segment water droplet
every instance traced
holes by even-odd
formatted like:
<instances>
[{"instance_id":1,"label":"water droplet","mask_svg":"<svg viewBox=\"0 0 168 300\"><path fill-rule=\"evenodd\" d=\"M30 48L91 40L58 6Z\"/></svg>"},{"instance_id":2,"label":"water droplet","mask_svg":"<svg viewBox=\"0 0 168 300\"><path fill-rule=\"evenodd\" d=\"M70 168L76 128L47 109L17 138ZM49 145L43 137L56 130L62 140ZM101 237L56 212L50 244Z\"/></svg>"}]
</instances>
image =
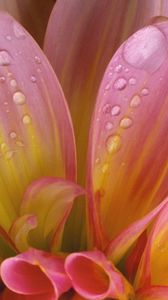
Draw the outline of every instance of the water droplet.
<instances>
[{"instance_id":1,"label":"water droplet","mask_svg":"<svg viewBox=\"0 0 168 300\"><path fill-rule=\"evenodd\" d=\"M121 110L120 106L117 105L115 106L111 109L111 114L112 116L116 116L120 114Z\"/></svg>"},{"instance_id":2,"label":"water droplet","mask_svg":"<svg viewBox=\"0 0 168 300\"><path fill-rule=\"evenodd\" d=\"M27 125L31 123L31 117L29 115L25 115L22 120L23 122L23 124Z\"/></svg>"},{"instance_id":3,"label":"water droplet","mask_svg":"<svg viewBox=\"0 0 168 300\"><path fill-rule=\"evenodd\" d=\"M108 152L108 153L112 154L118 151L121 147L121 137L118 135L112 135L108 137L106 143L106 148Z\"/></svg>"},{"instance_id":4,"label":"water droplet","mask_svg":"<svg viewBox=\"0 0 168 300\"><path fill-rule=\"evenodd\" d=\"M115 72L119 73L120 72L122 71L122 65L120 64L115 67Z\"/></svg>"},{"instance_id":5,"label":"water droplet","mask_svg":"<svg viewBox=\"0 0 168 300\"><path fill-rule=\"evenodd\" d=\"M3 142L1 145L1 150L4 152L8 150L8 148L7 144Z\"/></svg>"},{"instance_id":6,"label":"water droplet","mask_svg":"<svg viewBox=\"0 0 168 300\"><path fill-rule=\"evenodd\" d=\"M133 77L129 79L129 84L131 85L135 85L136 83L136 78L133 78Z\"/></svg>"},{"instance_id":7,"label":"water droplet","mask_svg":"<svg viewBox=\"0 0 168 300\"><path fill-rule=\"evenodd\" d=\"M1 50L0 53L0 65L2 66L6 66L10 65L11 61L11 57L7 51L5 50Z\"/></svg>"},{"instance_id":8,"label":"water droplet","mask_svg":"<svg viewBox=\"0 0 168 300\"><path fill-rule=\"evenodd\" d=\"M10 134L10 138L15 139L17 137L16 132L12 131L13 132L10 132L9 136Z\"/></svg>"},{"instance_id":9,"label":"water droplet","mask_svg":"<svg viewBox=\"0 0 168 300\"><path fill-rule=\"evenodd\" d=\"M149 94L149 90L146 88L144 88L143 90L142 88L141 95L146 96Z\"/></svg>"},{"instance_id":10,"label":"water droplet","mask_svg":"<svg viewBox=\"0 0 168 300\"><path fill-rule=\"evenodd\" d=\"M6 77L2 76L0 78L0 83L4 83L5 82L5 78Z\"/></svg>"},{"instance_id":11,"label":"water droplet","mask_svg":"<svg viewBox=\"0 0 168 300\"><path fill-rule=\"evenodd\" d=\"M123 49L123 55L126 61L131 65L136 68L143 69L150 73L152 73L156 71L162 64L167 58L168 53L167 42L164 35L157 27L153 26L149 26L145 28L140 30L131 37L128 40L125 45Z\"/></svg>"},{"instance_id":12,"label":"water droplet","mask_svg":"<svg viewBox=\"0 0 168 300\"><path fill-rule=\"evenodd\" d=\"M35 76L31 76L30 79L34 84L36 81L36 77Z\"/></svg>"},{"instance_id":13,"label":"water droplet","mask_svg":"<svg viewBox=\"0 0 168 300\"><path fill-rule=\"evenodd\" d=\"M98 164L100 163L100 158L98 158L100 157L96 158L95 163Z\"/></svg>"},{"instance_id":14,"label":"water droplet","mask_svg":"<svg viewBox=\"0 0 168 300\"><path fill-rule=\"evenodd\" d=\"M134 108L139 106L141 102L141 97L140 99L139 95L134 95L136 96L132 96L134 97L132 98L130 103L130 107Z\"/></svg>"},{"instance_id":15,"label":"water droplet","mask_svg":"<svg viewBox=\"0 0 168 300\"><path fill-rule=\"evenodd\" d=\"M113 128L113 124L111 122L107 122L105 125L105 129L107 130L111 130Z\"/></svg>"},{"instance_id":16,"label":"water droplet","mask_svg":"<svg viewBox=\"0 0 168 300\"><path fill-rule=\"evenodd\" d=\"M128 117L123 118L120 122L120 127L124 129L125 129L129 128L132 124L132 120Z\"/></svg>"},{"instance_id":17,"label":"water droplet","mask_svg":"<svg viewBox=\"0 0 168 300\"><path fill-rule=\"evenodd\" d=\"M10 160L12 157L14 153L14 151L10 150L5 153L5 158L6 160Z\"/></svg>"},{"instance_id":18,"label":"water droplet","mask_svg":"<svg viewBox=\"0 0 168 300\"><path fill-rule=\"evenodd\" d=\"M15 92L13 96L13 100L16 104L21 105L23 105L24 104L26 99L24 94L23 93L18 91L19 92Z\"/></svg>"},{"instance_id":19,"label":"water droplet","mask_svg":"<svg viewBox=\"0 0 168 300\"><path fill-rule=\"evenodd\" d=\"M25 32L21 26L17 23L14 23L13 26L14 33L17 39L24 39L26 36Z\"/></svg>"},{"instance_id":20,"label":"water droplet","mask_svg":"<svg viewBox=\"0 0 168 300\"><path fill-rule=\"evenodd\" d=\"M10 40L12 39L10 35L7 35L6 38L8 41L12 41Z\"/></svg>"},{"instance_id":21,"label":"water droplet","mask_svg":"<svg viewBox=\"0 0 168 300\"><path fill-rule=\"evenodd\" d=\"M37 64L41 64L41 60L40 57L36 56L35 57L35 61Z\"/></svg>"},{"instance_id":22,"label":"water droplet","mask_svg":"<svg viewBox=\"0 0 168 300\"><path fill-rule=\"evenodd\" d=\"M102 173L106 173L109 167L109 166L106 162L102 167Z\"/></svg>"},{"instance_id":23,"label":"water droplet","mask_svg":"<svg viewBox=\"0 0 168 300\"><path fill-rule=\"evenodd\" d=\"M105 89L106 91L110 89L111 86L109 82L105 87Z\"/></svg>"},{"instance_id":24,"label":"water droplet","mask_svg":"<svg viewBox=\"0 0 168 300\"><path fill-rule=\"evenodd\" d=\"M103 108L103 113L105 113L106 114L111 112L111 105L109 104L105 104Z\"/></svg>"},{"instance_id":25,"label":"water droplet","mask_svg":"<svg viewBox=\"0 0 168 300\"><path fill-rule=\"evenodd\" d=\"M12 79L10 82L11 87L15 88L16 86L17 88L17 83L15 79Z\"/></svg>"},{"instance_id":26,"label":"water droplet","mask_svg":"<svg viewBox=\"0 0 168 300\"><path fill-rule=\"evenodd\" d=\"M127 83L126 79L122 78L118 78L114 83L114 88L117 90L121 90L125 89L125 88L127 84Z\"/></svg>"}]
</instances>

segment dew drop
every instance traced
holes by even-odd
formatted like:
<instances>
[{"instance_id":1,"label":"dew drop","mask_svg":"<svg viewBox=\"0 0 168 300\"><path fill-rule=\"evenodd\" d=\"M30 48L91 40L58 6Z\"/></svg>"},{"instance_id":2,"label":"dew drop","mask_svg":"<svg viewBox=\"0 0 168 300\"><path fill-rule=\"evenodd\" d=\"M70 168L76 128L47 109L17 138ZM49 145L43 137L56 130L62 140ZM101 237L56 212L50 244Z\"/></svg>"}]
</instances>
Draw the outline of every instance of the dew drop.
<instances>
[{"instance_id":1,"label":"dew drop","mask_svg":"<svg viewBox=\"0 0 168 300\"><path fill-rule=\"evenodd\" d=\"M27 125L31 123L31 117L29 115L25 115L22 120L23 122L23 124Z\"/></svg>"},{"instance_id":2,"label":"dew drop","mask_svg":"<svg viewBox=\"0 0 168 300\"><path fill-rule=\"evenodd\" d=\"M105 86L105 90L108 91L110 88L111 87L109 83Z\"/></svg>"},{"instance_id":3,"label":"dew drop","mask_svg":"<svg viewBox=\"0 0 168 300\"><path fill-rule=\"evenodd\" d=\"M111 112L111 105L109 104L105 104L102 110L103 110L103 113L107 114Z\"/></svg>"},{"instance_id":4,"label":"dew drop","mask_svg":"<svg viewBox=\"0 0 168 300\"><path fill-rule=\"evenodd\" d=\"M117 90L121 90L125 89L125 88L127 84L127 83L126 79L122 78L118 78L114 83L114 88Z\"/></svg>"},{"instance_id":5,"label":"dew drop","mask_svg":"<svg viewBox=\"0 0 168 300\"><path fill-rule=\"evenodd\" d=\"M111 130L113 128L113 124L111 122L107 122L105 125L105 129L107 130Z\"/></svg>"},{"instance_id":6,"label":"dew drop","mask_svg":"<svg viewBox=\"0 0 168 300\"><path fill-rule=\"evenodd\" d=\"M95 163L98 164L100 163L100 158L98 158L100 157L96 158Z\"/></svg>"},{"instance_id":7,"label":"dew drop","mask_svg":"<svg viewBox=\"0 0 168 300\"><path fill-rule=\"evenodd\" d=\"M136 78L133 78L133 77L129 79L129 84L131 85L135 85L136 83Z\"/></svg>"},{"instance_id":8,"label":"dew drop","mask_svg":"<svg viewBox=\"0 0 168 300\"><path fill-rule=\"evenodd\" d=\"M132 98L130 103L130 107L134 108L139 106L141 102L141 97L140 99L139 95L134 95L136 96L132 96L134 97Z\"/></svg>"},{"instance_id":9,"label":"dew drop","mask_svg":"<svg viewBox=\"0 0 168 300\"><path fill-rule=\"evenodd\" d=\"M22 141L16 141L16 145L20 147L24 147L24 145Z\"/></svg>"},{"instance_id":10,"label":"dew drop","mask_svg":"<svg viewBox=\"0 0 168 300\"><path fill-rule=\"evenodd\" d=\"M35 57L35 61L37 64L41 64L41 60L40 57L36 56Z\"/></svg>"},{"instance_id":11,"label":"dew drop","mask_svg":"<svg viewBox=\"0 0 168 300\"><path fill-rule=\"evenodd\" d=\"M16 132L12 131L13 132L10 132L9 136L10 134L10 138L15 139L17 137Z\"/></svg>"},{"instance_id":12,"label":"dew drop","mask_svg":"<svg viewBox=\"0 0 168 300\"><path fill-rule=\"evenodd\" d=\"M26 100L25 96L22 92L18 91L16 92L15 92L13 96L13 100L16 104L21 105L25 104L25 100Z\"/></svg>"},{"instance_id":13,"label":"dew drop","mask_svg":"<svg viewBox=\"0 0 168 300\"><path fill-rule=\"evenodd\" d=\"M16 86L17 88L17 83L15 79L12 79L10 82L11 87L15 88Z\"/></svg>"},{"instance_id":14,"label":"dew drop","mask_svg":"<svg viewBox=\"0 0 168 300\"><path fill-rule=\"evenodd\" d=\"M146 96L149 94L149 90L146 88L144 88L143 90L142 88L141 95Z\"/></svg>"},{"instance_id":15,"label":"dew drop","mask_svg":"<svg viewBox=\"0 0 168 300\"><path fill-rule=\"evenodd\" d=\"M120 72L122 71L122 65L120 64L115 67L115 72L119 73Z\"/></svg>"},{"instance_id":16,"label":"dew drop","mask_svg":"<svg viewBox=\"0 0 168 300\"><path fill-rule=\"evenodd\" d=\"M13 25L13 30L15 35L17 39L25 39L26 35L24 30L23 29L19 24L15 23Z\"/></svg>"},{"instance_id":17,"label":"dew drop","mask_svg":"<svg viewBox=\"0 0 168 300\"><path fill-rule=\"evenodd\" d=\"M152 73L156 71L162 64L167 58L168 53L167 42L164 36L164 35L157 27L153 26L149 26L145 28L140 30L131 37L128 40L125 45L123 49L123 55L126 62L133 66L133 67L146 70L147 72Z\"/></svg>"},{"instance_id":18,"label":"dew drop","mask_svg":"<svg viewBox=\"0 0 168 300\"><path fill-rule=\"evenodd\" d=\"M4 76L0 76L0 83L4 83L5 81L5 77Z\"/></svg>"},{"instance_id":19,"label":"dew drop","mask_svg":"<svg viewBox=\"0 0 168 300\"><path fill-rule=\"evenodd\" d=\"M106 148L108 152L108 153L112 154L117 152L121 147L121 137L118 135L112 135L108 137L106 141Z\"/></svg>"},{"instance_id":20,"label":"dew drop","mask_svg":"<svg viewBox=\"0 0 168 300\"><path fill-rule=\"evenodd\" d=\"M116 116L120 114L121 110L120 106L117 105L115 106L111 109L111 114L112 116Z\"/></svg>"},{"instance_id":21,"label":"dew drop","mask_svg":"<svg viewBox=\"0 0 168 300\"><path fill-rule=\"evenodd\" d=\"M34 84L36 81L36 77L35 76L31 76L30 79Z\"/></svg>"},{"instance_id":22,"label":"dew drop","mask_svg":"<svg viewBox=\"0 0 168 300\"><path fill-rule=\"evenodd\" d=\"M120 127L124 129L125 129L129 128L132 124L132 120L128 117L123 118L120 122Z\"/></svg>"},{"instance_id":23,"label":"dew drop","mask_svg":"<svg viewBox=\"0 0 168 300\"><path fill-rule=\"evenodd\" d=\"M4 153L5 150L6 152L8 148L7 144L3 142L1 145L1 149Z\"/></svg>"},{"instance_id":24,"label":"dew drop","mask_svg":"<svg viewBox=\"0 0 168 300\"><path fill-rule=\"evenodd\" d=\"M11 61L11 57L7 51L5 50L1 50L0 53L0 65L2 66L6 66L10 65Z\"/></svg>"},{"instance_id":25,"label":"dew drop","mask_svg":"<svg viewBox=\"0 0 168 300\"><path fill-rule=\"evenodd\" d=\"M10 35L6 35L6 39L9 41L13 40L12 39Z\"/></svg>"}]
</instances>

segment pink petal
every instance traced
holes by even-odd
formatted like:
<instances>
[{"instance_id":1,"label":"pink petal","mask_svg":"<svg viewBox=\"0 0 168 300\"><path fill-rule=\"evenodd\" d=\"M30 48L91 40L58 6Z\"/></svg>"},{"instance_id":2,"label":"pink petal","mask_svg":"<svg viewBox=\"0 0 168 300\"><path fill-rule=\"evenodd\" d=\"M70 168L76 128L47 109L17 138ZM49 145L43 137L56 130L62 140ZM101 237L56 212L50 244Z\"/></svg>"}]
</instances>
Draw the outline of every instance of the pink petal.
<instances>
[{"instance_id":1,"label":"pink petal","mask_svg":"<svg viewBox=\"0 0 168 300\"><path fill-rule=\"evenodd\" d=\"M141 290L137 292L136 296L136 300L167 300L168 298L168 287L166 286L154 286L144 289Z\"/></svg>"},{"instance_id":2,"label":"pink petal","mask_svg":"<svg viewBox=\"0 0 168 300\"><path fill-rule=\"evenodd\" d=\"M65 0L57 0L48 23L44 46L44 50L50 61L59 79L69 105L73 121L76 136L78 160L78 174L79 182L83 185L85 180L86 160L86 154L88 138L88 133L90 126L90 122L99 86L106 67L109 61L121 43L136 30L148 23L152 17L160 15L167 15L168 9L166 0L142 0L138 1L118 0L91 0L73 0L69 1ZM76 203L71 221L68 226L70 232L76 228L77 229L73 237L71 237L71 247L76 248L76 240L81 240L77 232L82 230L85 209L83 201ZM78 221L78 226L76 226L76 218Z\"/></svg>"},{"instance_id":3,"label":"pink petal","mask_svg":"<svg viewBox=\"0 0 168 300\"><path fill-rule=\"evenodd\" d=\"M34 214L37 218L37 228L32 231L29 235L30 239L34 246L39 247L45 247L49 246L47 242L52 240L52 250L56 251L60 246L63 231L65 223L71 211L73 205L74 199L80 195L84 195L84 190L80 187L73 183L59 178L45 177L37 180L32 183L27 189L24 195L22 204L20 212L22 215L27 214Z\"/></svg>"},{"instance_id":4,"label":"pink petal","mask_svg":"<svg viewBox=\"0 0 168 300\"><path fill-rule=\"evenodd\" d=\"M142 288L147 285L161 285L168 286L168 251L167 253L168 245L168 238L167 240L168 232L168 203L161 211L157 218L157 219L150 234L138 269L136 278L135 283L136 288Z\"/></svg>"},{"instance_id":5,"label":"pink petal","mask_svg":"<svg viewBox=\"0 0 168 300\"><path fill-rule=\"evenodd\" d=\"M0 296L0 300L55 300L55 297L54 292L52 295L51 293L47 294L33 295L28 295L18 294L11 291L9 289L5 289L5 290Z\"/></svg>"},{"instance_id":6,"label":"pink petal","mask_svg":"<svg viewBox=\"0 0 168 300\"><path fill-rule=\"evenodd\" d=\"M121 259L127 252L133 244L147 228L154 219L160 212L163 208L167 207L168 202L168 198L165 199L165 200L152 211L143 218L135 222L121 232L115 239L111 241L107 247L106 252L107 255L116 265Z\"/></svg>"},{"instance_id":7,"label":"pink petal","mask_svg":"<svg viewBox=\"0 0 168 300\"><path fill-rule=\"evenodd\" d=\"M11 222L17 217L18 209L25 189L29 183L38 178L44 176L59 176L74 180L75 178L75 150L73 132L72 126L67 106L62 91L53 71L46 58L39 47L28 33L10 16L1 12L0 17L0 74L1 96L1 109L0 113L1 123L0 148L0 167L1 171L0 182L0 192L1 196L0 215L2 225L7 229L11 226ZM7 36L11 36L11 40L7 39Z\"/></svg>"},{"instance_id":8,"label":"pink petal","mask_svg":"<svg viewBox=\"0 0 168 300\"><path fill-rule=\"evenodd\" d=\"M90 136L90 143L88 157L88 183L89 205L90 222L93 230L94 238L99 247L103 247L107 240L113 238L127 226L136 220L141 218L159 203L163 200L168 191L168 166L167 162L168 150L168 142L166 138L168 129L167 114L168 105L167 96L168 90L167 86L168 68L167 64L168 54L168 23L164 22L157 25L149 26L140 30L128 39L118 50L109 64L101 84L97 100Z\"/></svg>"},{"instance_id":9,"label":"pink petal","mask_svg":"<svg viewBox=\"0 0 168 300\"><path fill-rule=\"evenodd\" d=\"M132 294L132 288L124 278L106 258L102 252L98 251L92 252L83 252L70 254L66 259L65 264L65 269L67 273L71 279L73 287L78 294L87 299L94 299L96 300L108 298L114 298L127 299L123 298L131 294Z\"/></svg>"},{"instance_id":10,"label":"pink petal","mask_svg":"<svg viewBox=\"0 0 168 300\"><path fill-rule=\"evenodd\" d=\"M32 249L19 255L13 258L6 259L1 265L1 276L3 281L8 288L12 291L19 294L28 295L38 295L49 294L52 296L54 293L57 300L60 295L69 289L71 285L70 281L65 273L64 268L64 259L60 257L51 255L49 253L33 249Z\"/></svg>"}]
</instances>

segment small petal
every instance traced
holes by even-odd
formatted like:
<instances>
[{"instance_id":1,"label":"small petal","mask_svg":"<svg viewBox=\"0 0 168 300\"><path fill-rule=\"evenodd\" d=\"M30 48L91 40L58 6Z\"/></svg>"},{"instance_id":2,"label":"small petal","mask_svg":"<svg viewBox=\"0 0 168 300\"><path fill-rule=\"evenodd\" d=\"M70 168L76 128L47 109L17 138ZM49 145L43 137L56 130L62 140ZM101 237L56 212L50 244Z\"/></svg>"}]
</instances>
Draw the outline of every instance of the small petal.
<instances>
[{"instance_id":1,"label":"small petal","mask_svg":"<svg viewBox=\"0 0 168 300\"><path fill-rule=\"evenodd\" d=\"M1 276L3 281L8 288L12 291L19 294L37 296L39 295L48 294L52 295L55 294L55 299L58 299L59 295L60 295L69 289L71 285L70 281L65 273L64 268L64 259L60 257L56 256L52 256L51 254L41 251L33 249L30 250L17 256L13 258L6 259L1 265Z\"/></svg>"},{"instance_id":2,"label":"small petal","mask_svg":"<svg viewBox=\"0 0 168 300\"><path fill-rule=\"evenodd\" d=\"M168 238L167 240L168 232L168 203L162 210L158 216L156 221L150 234L138 269L136 278L135 283L136 288L142 288L147 285L168 285Z\"/></svg>"},{"instance_id":3,"label":"small petal","mask_svg":"<svg viewBox=\"0 0 168 300\"><path fill-rule=\"evenodd\" d=\"M37 220L35 216L33 215L25 215L16 219L16 221L15 221L10 229L9 233L11 238L17 246L17 249L21 252L26 251L29 247L29 239L28 241L29 236L29 232L33 229L37 227Z\"/></svg>"},{"instance_id":4,"label":"small petal","mask_svg":"<svg viewBox=\"0 0 168 300\"><path fill-rule=\"evenodd\" d=\"M93 229L96 242L99 247L103 247L107 240L113 238L123 230L123 229L136 220L141 218L163 200L168 191L168 165L167 161L168 153L168 140L166 139L168 128L167 116L168 104L167 98L168 90L167 86L168 66L168 23L164 22L157 25L157 24L143 28L130 37L118 50L109 64L106 71L99 90L90 136L90 143L88 157L88 186L90 223ZM110 122L111 127L107 126Z\"/></svg>"},{"instance_id":5,"label":"small petal","mask_svg":"<svg viewBox=\"0 0 168 300\"><path fill-rule=\"evenodd\" d=\"M10 16L1 12L0 17L0 80L1 96L0 103L1 107L0 114L0 167L1 171L0 176L0 192L1 196L0 211L0 215L1 223L5 229L9 229L13 220L17 218L18 214L18 210L25 188L34 180L42 176L58 176L65 177L71 180L75 180L75 151L73 131L68 109L62 91L53 71L46 58L36 43L28 33ZM11 42L6 39L7 34L11 36Z\"/></svg>"},{"instance_id":6,"label":"small petal","mask_svg":"<svg viewBox=\"0 0 168 300\"><path fill-rule=\"evenodd\" d=\"M41 178L33 182L27 189L24 195L23 200L20 211L21 215L28 214L34 214L37 218L37 228L35 229L29 234L30 240L33 244L33 246L45 248L45 247L49 246L48 243L52 243L52 249L56 251L60 246L60 244L65 223L68 217L73 205L74 199L80 195L84 194L84 190L80 187L73 183L59 178L45 177L46 178Z\"/></svg>"},{"instance_id":7,"label":"small petal","mask_svg":"<svg viewBox=\"0 0 168 300\"><path fill-rule=\"evenodd\" d=\"M78 294L87 299L93 299L97 300L107 298L127 299L128 295L132 295L133 291L129 283L125 279L106 258L102 252L98 251L92 252L86 252L74 253L70 255L66 258L65 265L65 269L67 273L71 279L73 287Z\"/></svg>"}]
</instances>

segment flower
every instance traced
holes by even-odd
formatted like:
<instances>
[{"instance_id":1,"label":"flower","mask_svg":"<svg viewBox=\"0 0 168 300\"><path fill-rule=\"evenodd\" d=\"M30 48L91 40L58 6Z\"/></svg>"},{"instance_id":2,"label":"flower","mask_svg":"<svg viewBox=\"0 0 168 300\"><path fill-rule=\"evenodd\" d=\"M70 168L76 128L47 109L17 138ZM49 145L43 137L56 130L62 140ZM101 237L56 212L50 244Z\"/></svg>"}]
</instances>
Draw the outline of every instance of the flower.
<instances>
[{"instance_id":1,"label":"flower","mask_svg":"<svg viewBox=\"0 0 168 300\"><path fill-rule=\"evenodd\" d=\"M0 167L1 171L0 190L1 195L0 220L1 291L0 300L22 300L89 299L98 300L109 299L127 300L131 299L146 300L166 300L168 296L167 269L167 238L168 200L167 196L168 168L167 164L168 144L166 137L168 124L167 119L167 96L168 22L155 23L141 29L128 38L118 49L110 61L101 82L90 127L87 159L86 190L76 184L76 160L75 141L71 119L61 87L47 59L30 35L9 15L0 13L0 80L1 96ZM74 74L73 67L61 71L67 52L60 46L65 44L66 38L71 41L69 22L65 21L64 31L67 27L67 36L56 34L57 47L56 54L61 50L59 61L52 61L55 56L55 48L50 53L51 40L55 46L53 27L60 31L60 17L67 7L65 20L75 21L71 17L78 16L78 11L81 7L81 1L74 1L72 8L63 1L58 1L51 17L45 41L45 50L57 72L57 68L61 70L59 74L71 107L76 107L74 95L68 94L67 84L65 74ZM86 196L81 201L87 208L88 243L84 249L80 250L81 240L78 241L78 249L72 252L67 242L78 231L82 235L81 226L68 234L65 228L74 203L78 203L78 196ZM116 6L123 9L125 2L102 2L96 1L90 6L84 7L81 28L85 28L86 20L90 20L91 29L93 20L97 20L102 8L105 14L100 23L106 24L107 16L111 14L110 7ZM87 72L83 69L78 95L88 86L85 80ZM93 93L86 94L89 102L99 86L96 82ZM96 67L91 75L92 81L96 76ZM101 74L105 68L105 61L98 73ZM106 35L111 26L111 18L109 29L105 26ZM75 41L80 35L80 30L78 35L74 34ZM80 137L77 143L79 153ZM104 41L103 50L107 47ZM83 136L87 137L87 129ZM82 161L85 149L81 155ZM83 173L80 160L79 165Z\"/></svg>"}]
</instances>

